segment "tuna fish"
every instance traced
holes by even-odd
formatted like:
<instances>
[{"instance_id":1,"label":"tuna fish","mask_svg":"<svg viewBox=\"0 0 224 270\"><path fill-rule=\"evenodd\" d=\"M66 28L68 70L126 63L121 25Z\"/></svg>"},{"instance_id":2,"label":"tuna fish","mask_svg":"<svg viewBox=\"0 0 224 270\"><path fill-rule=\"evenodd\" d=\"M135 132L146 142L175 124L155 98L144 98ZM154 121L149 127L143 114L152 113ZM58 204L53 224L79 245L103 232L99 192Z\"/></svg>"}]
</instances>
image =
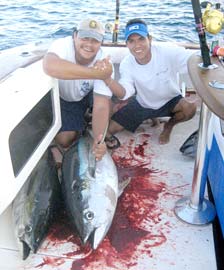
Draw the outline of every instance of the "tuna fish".
<instances>
[{"instance_id":1,"label":"tuna fish","mask_svg":"<svg viewBox=\"0 0 224 270\"><path fill-rule=\"evenodd\" d=\"M24 261L29 256L31 249L35 254L47 233L54 216L54 211L58 204L60 197L60 187L55 164L51 151L47 150L42 157L35 168L14 200L12 206L12 216L14 228L19 250Z\"/></svg>"},{"instance_id":2,"label":"tuna fish","mask_svg":"<svg viewBox=\"0 0 224 270\"><path fill-rule=\"evenodd\" d=\"M62 192L64 196L65 205L72 222L75 230L78 234L83 244L89 243L93 249L96 249L104 238L110 228L114 215L117 204L118 196L118 175L116 167L111 155L107 152L100 161L95 161L95 158L92 152L93 139L87 130L85 135L80 138L64 155L62 166Z\"/></svg>"}]
</instances>

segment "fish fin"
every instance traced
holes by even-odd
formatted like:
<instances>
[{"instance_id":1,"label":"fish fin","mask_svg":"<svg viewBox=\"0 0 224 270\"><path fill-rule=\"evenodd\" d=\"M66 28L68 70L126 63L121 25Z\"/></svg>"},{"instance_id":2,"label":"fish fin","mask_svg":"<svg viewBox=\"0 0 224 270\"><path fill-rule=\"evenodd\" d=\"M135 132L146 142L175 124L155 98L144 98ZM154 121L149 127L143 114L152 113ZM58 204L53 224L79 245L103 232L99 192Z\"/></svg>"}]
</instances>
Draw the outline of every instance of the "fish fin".
<instances>
[{"instance_id":1,"label":"fish fin","mask_svg":"<svg viewBox=\"0 0 224 270\"><path fill-rule=\"evenodd\" d=\"M123 180L123 181L118 183L118 197L120 197L124 190L129 184L131 181L131 177L127 177L127 178Z\"/></svg>"},{"instance_id":2,"label":"fish fin","mask_svg":"<svg viewBox=\"0 0 224 270\"><path fill-rule=\"evenodd\" d=\"M25 260L26 260L30 253L30 249L31 250L29 246L28 246L26 242L22 241L22 259Z\"/></svg>"}]
</instances>

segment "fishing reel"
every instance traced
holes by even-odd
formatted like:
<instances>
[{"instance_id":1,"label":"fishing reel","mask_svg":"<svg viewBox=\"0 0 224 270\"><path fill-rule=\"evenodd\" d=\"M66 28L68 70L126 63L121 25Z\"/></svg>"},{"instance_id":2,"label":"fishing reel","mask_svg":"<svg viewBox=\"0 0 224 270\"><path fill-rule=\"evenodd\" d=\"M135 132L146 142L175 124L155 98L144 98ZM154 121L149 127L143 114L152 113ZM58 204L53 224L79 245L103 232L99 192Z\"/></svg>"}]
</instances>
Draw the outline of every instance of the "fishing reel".
<instances>
[{"instance_id":1,"label":"fishing reel","mask_svg":"<svg viewBox=\"0 0 224 270\"><path fill-rule=\"evenodd\" d=\"M106 33L110 33L113 34L112 39L112 40L115 44L117 42L118 34L118 23L119 23L117 19L114 24L110 23L110 22L105 24L105 31Z\"/></svg>"},{"instance_id":2,"label":"fishing reel","mask_svg":"<svg viewBox=\"0 0 224 270\"><path fill-rule=\"evenodd\" d=\"M109 22L105 24L105 32L108 33L113 33L114 25L111 23Z\"/></svg>"},{"instance_id":3,"label":"fishing reel","mask_svg":"<svg viewBox=\"0 0 224 270\"><path fill-rule=\"evenodd\" d=\"M202 23L205 31L206 31L211 34L218 34L222 29L224 25L224 17L223 10L221 10L221 5L220 3L216 3L214 8L212 10L212 3L206 1L201 3L201 7L205 9L203 14L202 15ZM214 56L218 56L222 65L223 65L224 49L224 47L220 47L219 41L213 41L210 48L210 53ZM215 81L211 81L213 82L209 82L209 85L214 88L219 89L224 89L224 84L221 82ZM213 65L213 68L216 68L215 65Z\"/></svg>"},{"instance_id":4,"label":"fishing reel","mask_svg":"<svg viewBox=\"0 0 224 270\"><path fill-rule=\"evenodd\" d=\"M212 34L217 34L222 30L224 23L224 17L223 13L220 8L220 3L216 3L214 9L212 9L212 3L208 2L209 1L205 1L201 3L201 7L206 9L205 10L202 16L202 19L203 25L206 31Z\"/></svg>"}]
</instances>

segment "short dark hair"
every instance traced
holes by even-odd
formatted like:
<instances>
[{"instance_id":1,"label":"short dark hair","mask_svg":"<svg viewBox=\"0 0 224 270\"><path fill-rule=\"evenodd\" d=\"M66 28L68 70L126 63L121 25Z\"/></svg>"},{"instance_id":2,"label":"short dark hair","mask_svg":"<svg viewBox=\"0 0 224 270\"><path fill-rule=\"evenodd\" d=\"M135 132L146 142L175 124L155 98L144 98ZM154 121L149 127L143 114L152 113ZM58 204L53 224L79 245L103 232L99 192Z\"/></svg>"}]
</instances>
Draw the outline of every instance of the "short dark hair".
<instances>
[{"instance_id":1,"label":"short dark hair","mask_svg":"<svg viewBox=\"0 0 224 270\"><path fill-rule=\"evenodd\" d=\"M127 22L126 27L135 23L140 23L145 25L146 27L147 25L147 24L144 20L139 18L134 18L136 19L131 19Z\"/></svg>"}]
</instances>

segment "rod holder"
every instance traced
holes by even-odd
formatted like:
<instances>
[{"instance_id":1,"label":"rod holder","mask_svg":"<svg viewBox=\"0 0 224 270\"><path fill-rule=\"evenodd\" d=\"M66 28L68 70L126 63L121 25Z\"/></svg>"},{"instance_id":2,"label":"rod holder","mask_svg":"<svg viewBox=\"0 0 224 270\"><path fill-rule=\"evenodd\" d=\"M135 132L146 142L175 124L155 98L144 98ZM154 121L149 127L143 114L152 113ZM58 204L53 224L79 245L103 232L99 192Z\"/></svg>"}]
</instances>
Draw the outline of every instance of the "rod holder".
<instances>
[{"instance_id":1,"label":"rod holder","mask_svg":"<svg viewBox=\"0 0 224 270\"><path fill-rule=\"evenodd\" d=\"M211 114L206 105L202 101L201 110L199 124L199 133L198 140L197 149L194 167L194 172L193 176L191 196L189 197L185 197L177 201L174 210L176 216L185 222L194 225L204 225L212 222L216 215L216 211L214 205L209 201L204 198L204 194L206 182L204 178L203 171L207 171L207 162L205 162L207 135L208 125Z\"/></svg>"}]
</instances>

